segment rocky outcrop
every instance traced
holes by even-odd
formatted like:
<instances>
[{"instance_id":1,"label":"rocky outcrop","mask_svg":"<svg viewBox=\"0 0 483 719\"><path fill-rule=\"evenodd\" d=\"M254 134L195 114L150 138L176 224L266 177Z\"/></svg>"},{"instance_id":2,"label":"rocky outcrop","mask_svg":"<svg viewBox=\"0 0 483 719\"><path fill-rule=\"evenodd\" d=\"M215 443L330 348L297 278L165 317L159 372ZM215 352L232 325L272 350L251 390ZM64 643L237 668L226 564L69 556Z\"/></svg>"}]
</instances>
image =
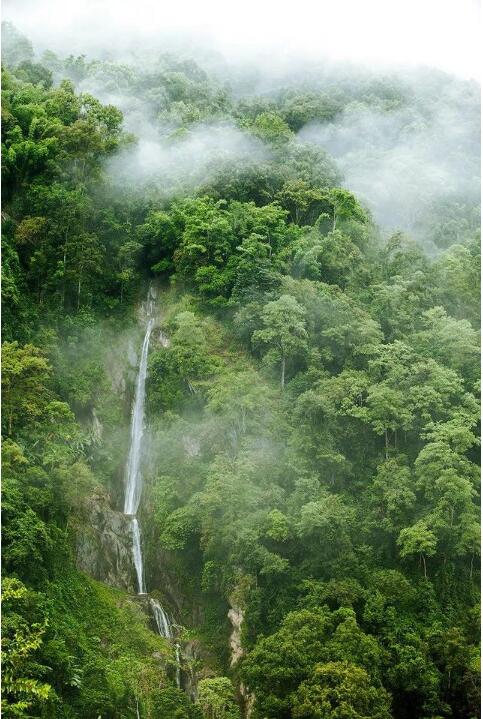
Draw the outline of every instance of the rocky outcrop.
<instances>
[{"instance_id":1,"label":"rocky outcrop","mask_svg":"<svg viewBox=\"0 0 483 719\"><path fill-rule=\"evenodd\" d=\"M241 640L241 630L244 619L244 611L234 602L232 597L231 602L231 606L228 612L228 617L232 626L232 631L229 639L231 659L230 660L230 666L233 668L245 654ZM243 715L246 719L250 719L254 709L255 697L242 682L239 685L239 691L243 709Z\"/></svg>"},{"instance_id":2,"label":"rocky outcrop","mask_svg":"<svg viewBox=\"0 0 483 719\"><path fill-rule=\"evenodd\" d=\"M102 439L103 427L96 412L96 410L93 406L92 411L91 425L92 427L92 433L94 441L99 444Z\"/></svg>"},{"instance_id":3,"label":"rocky outcrop","mask_svg":"<svg viewBox=\"0 0 483 719\"><path fill-rule=\"evenodd\" d=\"M158 337L158 341L161 346L166 349L170 347L170 339L164 333L162 330L159 330Z\"/></svg>"},{"instance_id":4,"label":"rocky outcrop","mask_svg":"<svg viewBox=\"0 0 483 719\"><path fill-rule=\"evenodd\" d=\"M231 656L230 663L232 667L240 660L244 653L241 641L241 628L244 618L244 614L243 610L235 605L230 608L228 612L228 617L232 625L232 631L229 639Z\"/></svg>"},{"instance_id":5,"label":"rocky outcrop","mask_svg":"<svg viewBox=\"0 0 483 719\"><path fill-rule=\"evenodd\" d=\"M240 685L240 694L242 698L243 704L243 715L246 719L250 719L253 713L255 701L255 695L249 692L245 685L242 682Z\"/></svg>"},{"instance_id":6,"label":"rocky outcrop","mask_svg":"<svg viewBox=\"0 0 483 719\"><path fill-rule=\"evenodd\" d=\"M75 531L75 540L76 560L78 568L97 580L101 581L111 586L133 592L135 588L132 554L132 544L130 518L110 508L106 497L93 496L87 501L85 509L87 521L79 525Z\"/></svg>"},{"instance_id":7,"label":"rocky outcrop","mask_svg":"<svg viewBox=\"0 0 483 719\"><path fill-rule=\"evenodd\" d=\"M199 440L195 437L187 435L183 435L182 442L185 453L187 457L191 458L199 456L201 449L201 445Z\"/></svg>"},{"instance_id":8,"label":"rocky outcrop","mask_svg":"<svg viewBox=\"0 0 483 719\"><path fill-rule=\"evenodd\" d=\"M214 658L198 639L194 639L181 643L182 665L182 688L193 702L198 699L198 684L202 679L216 675L209 667L213 664Z\"/></svg>"}]
</instances>

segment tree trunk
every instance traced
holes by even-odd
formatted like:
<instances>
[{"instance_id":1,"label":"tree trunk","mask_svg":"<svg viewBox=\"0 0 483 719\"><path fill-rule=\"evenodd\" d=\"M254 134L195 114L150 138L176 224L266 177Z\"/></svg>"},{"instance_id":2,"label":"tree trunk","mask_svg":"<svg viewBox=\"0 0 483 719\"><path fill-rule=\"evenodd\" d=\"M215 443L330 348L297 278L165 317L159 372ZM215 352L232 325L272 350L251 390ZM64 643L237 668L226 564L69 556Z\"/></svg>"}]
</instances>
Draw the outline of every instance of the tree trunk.
<instances>
[{"instance_id":1,"label":"tree trunk","mask_svg":"<svg viewBox=\"0 0 483 719\"><path fill-rule=\"evenodd\" d=\"M427 578L427 574L426 561L423 553L421 553L421 557L423 564L424 572L424 576L426 580Z\"/></svg>"},{"instance_id":2,"label":"tree trunk","mask_svg":"<svg viewBox=\"0 0 483 719\"><path fill-rule=\"evenodd\" d=\"M77 311L79 311L80 305L81 286L81 277L79 277L78 282L77 302Z\"/></svg>"},{"instance_id":3,"label":"tree trunk","mask_svg":"<svg viewBox=\"0 0 483 719\"><path fill-rule=\"evenodd\" d=\"M333 224L332 231L335 231L336 227L336 218L337 220L336 210L334 206L333 215Z\"/></svg>"},{"instance_id":4,"label":"tree trunk","mask_svg":"<svg viewBox=\"0 0 483 719\"><path fill-rule=\"evenodd\" d=\"M285 371L286 361L285 357L282 357L281 372L281 387L283 391L285 384Z\"/></svg>"},{"instance_id":5,"label":"tree trunk","mask_svg":"<svg viewBox=\"0 0 483 719\"><path fill-rule=\"evenodd\" d=\"M62 308L65 308L65 304L66 284L66 279L65 275L66 271L67 246L67 240L65 240L63 258L63 278L62 299Z\"/></svg>"},{"instance_id":6,"label":"tree trunk","mask_svg":"<svg viewBox=\"0 0 483 719\"><path fill-rule=\"evenodd\" d=\"M385 440L385 459L388 460L388 450L389 446L388 431L387 429L384 430Z\"/></svg>"}]
</instances>

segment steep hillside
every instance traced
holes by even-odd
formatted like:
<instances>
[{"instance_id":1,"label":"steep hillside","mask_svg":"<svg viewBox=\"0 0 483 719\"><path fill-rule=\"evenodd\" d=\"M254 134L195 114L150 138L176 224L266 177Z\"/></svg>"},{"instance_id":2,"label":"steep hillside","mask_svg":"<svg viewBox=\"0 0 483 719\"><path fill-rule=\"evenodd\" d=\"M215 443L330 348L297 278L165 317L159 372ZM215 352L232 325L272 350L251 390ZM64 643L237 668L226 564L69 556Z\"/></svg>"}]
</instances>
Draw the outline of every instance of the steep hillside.
<instances>
[{"instance_id":1,"label":"steep hillside","mask_svg":"<svg viewBox=\"0 0 483 719\"><path fill-rule=\"evenodd\" d=\"M4 716L133 719L316 719L473 719L479 712L479 432L479 239L474 127L479 113L476 85L438 73L350 78L340 67L302 86L293 79L260 95L243 90L238 78L214 79L195 60L164 55L124 63L35 54L28 40L7 25L3 77L3 588ZM387 196L360 167L393 171L395 146L421 165L421 191ZM447 131L448 162L418 151L443 117L460 124L459 137ZM365 124L385 126L387 133L367 132L364 147L350 143ZM453 176L454 187L431 181L443 171Z\"/></svg>"}]
</instances>

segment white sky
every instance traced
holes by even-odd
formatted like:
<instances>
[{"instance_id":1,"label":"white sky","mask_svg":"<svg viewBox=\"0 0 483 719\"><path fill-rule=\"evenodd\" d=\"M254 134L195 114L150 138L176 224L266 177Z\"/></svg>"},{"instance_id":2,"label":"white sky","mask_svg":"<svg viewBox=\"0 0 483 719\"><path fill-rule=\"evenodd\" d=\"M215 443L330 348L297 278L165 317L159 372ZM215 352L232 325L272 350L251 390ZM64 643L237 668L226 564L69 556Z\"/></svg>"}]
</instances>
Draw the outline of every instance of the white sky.
<instances>
[{"instance_id":1,"label":"white sky","mask_svg":"<svg viewBox=\"0 0 483 719\"><path fill-rule=\"evenodd\" d=\"M464 77L481 78L481 0L132 0L3 0L3 19L11 20L41 48L50 47L56 51L74 52L91 51L95 48L120 47L126 41L142 42L179 32L208 40L210 46L232 59L254 58L260 53L275 60L285 60L289 57L314 59L326 57L336 60L404 65L424 64L435 66Z\"/></svg>"}]
</instances>

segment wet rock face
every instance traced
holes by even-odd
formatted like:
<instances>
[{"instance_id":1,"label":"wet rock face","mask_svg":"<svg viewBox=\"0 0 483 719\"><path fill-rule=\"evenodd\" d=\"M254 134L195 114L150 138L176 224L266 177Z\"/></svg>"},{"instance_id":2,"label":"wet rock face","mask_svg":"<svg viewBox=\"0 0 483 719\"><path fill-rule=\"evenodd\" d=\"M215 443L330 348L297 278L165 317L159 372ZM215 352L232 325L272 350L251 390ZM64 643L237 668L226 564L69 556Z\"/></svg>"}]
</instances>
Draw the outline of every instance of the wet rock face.
<instances>
[{"instance_id":1,"label":"wet rock face","mask_svg":"<svg viewBox=\"0 0 483 719\"><path fill-rule=\"evenodd\" d=\"M132 554L132 544L130 518L119 512L112 510L109 506L106 498L92 497L88 502L86 508L87 522L77 528L75 538L76 562L79 569L95 579L103 582L110 586L134 592L135 588Z\"/></svg>"}]
</instances>

